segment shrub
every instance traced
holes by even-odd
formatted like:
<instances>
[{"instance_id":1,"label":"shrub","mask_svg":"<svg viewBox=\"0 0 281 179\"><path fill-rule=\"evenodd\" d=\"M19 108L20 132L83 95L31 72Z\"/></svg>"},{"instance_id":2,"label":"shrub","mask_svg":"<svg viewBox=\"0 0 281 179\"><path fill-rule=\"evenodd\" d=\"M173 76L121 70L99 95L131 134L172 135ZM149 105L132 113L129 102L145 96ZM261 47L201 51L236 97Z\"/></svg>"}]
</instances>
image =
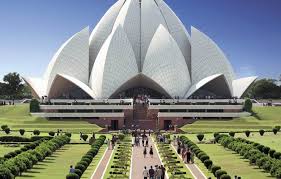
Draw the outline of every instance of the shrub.
<instances>
[{"instance_id":1,"label":"shrub","mask_svg":"<svg viewBox=\"0 0 281 179\"><path fill-rule=\"evenodd\" d=\"M244 110L247 112L252 112L252 101L248 98L247 98L244 103Z\"/></svg>"},{"instance_id":2,"label":"shrub","mask_svg":"<svg viewBox=\"0 0 281 179\"><path fill-rule=\"evenodd\" d=\"M19 131L20 135L24 135L25 131L24 129L19 129Z\"/></svg>"},{"instance_id":3,"label":"shrub","mask_svg":"<svg viewBox=\"0 0 281 179\"><path fill-rule=\"evenodd\" d=\"M55 132L51 131L49 133L50 136L55 136Z\"/></svg>"},{"instance_id":4,"label":"shrub","mask_svg":"<svg viewBox=\"0 0 281 179\"><path fill-rule=\"evenodd\" d=\"M211 168L211 172L215 175L213 176L217 176L215 174L217 170L220 170L222 168L219 166L213 165Z\"/></svg>"},{"instance_id":5,"label":"shrub","mask_svg":"<svg viewBox=\"0 0 281 179\"><path fill-rule=\"evenodd\" d=\"M1 128L3 131L7 128L9 127L6 125L1 125Z\"/></svg>"},{"instance_id":6,"label":"shrub","mask_svg":"<svg viewBox=\"0 0 281 179\"><path fill-rule=\"evenodd\" d=\"M71 138L72 134L68 132L64 134L70 138Z\"/></svg>"},{"instance_id":7,"label":"shrub","mask_svg":"<svg viewBox=\"0 0 281 179\"><path fill-rule=\"evenodd\" d=\"M272 157L273 158L276 151L274 149L270 149L269 152L270 157Z\"/></svg>"},{"instance_id":8,"label":"shrub","mask_svg":"<svg viewBox=\"0 0 281 179\"><path fill-rule=\"evenodd\" d=\"M278 130L277 128L273 128L272 130L275 135L277 134Z\"/></svg>"},{"instance_id":9,"label":"shrub","mask_svg":"<svg viewBox=\"0 0 281 179\"><path fill-rule=\"evenodd\" d=\"M281 128L281 126L275 126L275 127L279 132Z\"/></svg>"},{"instance_id":10,"label":"shrub","mask_svg":"<svg viewBox=\"0 0 281 179\"><path fill-rule=\"evenodd\" d=\"M218 178L219 178L223 175L228 173L227 172L223 170L220 169L215 172L215 176Z\"/></svg>"},{"instance_id":11,"label":"shrub","mask_svg":"<svg viewBox=\"0 0 281 179\"><path fill-rule=\"evenodd\" d=\"M40 131L39 130L35 130L34 129L33 134L37 136L40 135Z\"/></svg>"},{"instance_id":12,"label":"shrub","mask_svg":"<svg viewBox=\"0 0 281 179\"><path fill-rule=\"evenodd\" d=\"M88 135L86 134L82 134L81 138L85 141L87 141Z\"/></svg>"},{"instance_id":13,"label":"shrub","mask_svg":"<svg viewBox=\"0 0 281 179\"><path fill-rule=\"evenodd\" d=\"M74 173L78 175L79 177L79 179L82 175L83 174L81 170L77 169L75 169Z\"/></svg>"},{"instance_id":14,"label":"shrub","mask_svg":"<svg viewBox=\"0 0 281 179\"><path fill-rule=\"evenodd\" d=\"M233 137L235 136L235 132L229 132L229 135Z\"/></svg>"},{"instance_id":15,"label":"shrub","mask_svg":"<svg viewBox=\"0 0 281 179\"><path fill-rule=\"evenodd\" d=\"M259 130L260 135L263 136L265 132L262 128L261 130Z\"/></svg>"},{"instance_id":16,"label":"shrub","mask_svg":"<svg viewBox=\"0 0 281 179\"><path fill-rule=\"evenodd\" d=\"M30 111L31 113L40 112L40 104L38 100L34 99L33 98L30 102Z\"/></svg>"},{"instance_id":17,"label":"shrub","mask_svg":"<svg viewBox=\"0 0 281 179\"><path fill-rule=\"evenodd\" d=\"M273 155L274 158L277 159L281 159L281 153L279 152L275 152Z\"/></svg>"},{"instance_id":18,"label":"shrub","mask_svg":"<svg viewBox=\"0 0 281 179\"><path fill-rule=\"evenodd\" d=\"M218 132L215 132L213 136L215 137L213 138L215 138L220 135Z\"/></svg>"},{"instance_id":19,"label":"shrub","mask_svg":"<svg viewBox=\"0 0 281 179\"><path fill-rule=\"evenodd\" d=\"M8 127L4 129L5 133L8 134L9 134L11 130L10 131L10 127L9 129Z\"/></svg>"},{"instance_id":20,"label":"shrub","mask_svg":"<svg viewBox=\"0 0 281 179\"><path fill-rule=\"evenodd\" d=\"M200 142L201 141L204 139L204 134L197 134L197 138Z\"/></svg>"},{"instance_id":21,"label":"shrub","mask_svg":"<svg viewBox=\"0 0 281 179\"><path fill-rule=\"evenodd\" d=\"M231 177L229 175L225 174L224 174L219 178L222 179L231 179Z\"/></svg>"},{"instance_id":22,"label":"shrub","mask_svg":"<svg viewBox=\"0 0 281 179\"><path fill-rule=\"evenodd\" d=\"M76 164L75 169L78 169L82 171L82 174L86 169L86 167L84 165L80 164Z\"/></svg>"},{"instance_id":23,"label":"shrub","mask_svg":"<svg viewBox=\"0 0 281 179\"><path fill-rule=\"evenodd\" d=\"M213 164L212 160L211 160L208 159L204 161L204 164L207 169L211 169L210 168L212 165Z\"/></svg>"},{"instance_id":24,"label":"shrub","mask_svg":"<svg viewBox=\"0 0 281 179\"><path fill-rule=\"evenodd\" d=\"M204 160L205 161L209 159L209 156L205 155L202 155L201 157L200 155L200 159L204 164Z\"/></svg>"},{"instance_id":25,"label":"shrub","mask_svg":"<svg viewBox=\"0 0 281 179\"><path fill-rule=\"evenodd\" d=\"M118 137L121 141L122 140L125 138L125 135L120 133L119 135L118 133Z\"/></svg>"},{"instance_id":26,"label":"shrub","mask_svg":"<svg viewBox=\"0 0 281 179\"><path fill-rule=\"evenodd\" d=\"M245 133L246 136L249 137L251 132L248 130L246 130Z\"/></svg>"},{"instance_id":27,"label":"shrub","mask_svg":"<svg viewBox=\"0 0 281 179\"><path fill-rule=\"evenodd\" d=\"M79 175L78 175L75 173L71 173L67 175L66 178L67 179L79 179L80 178Z\"/></svg>"},{"instance_id":28,"label":"shrub","mask_svg":"<svg viewBox=\"0 0 281 179\"><path fill-rule=\"evenodd\" d=\"M0 141L3 142L29 142L32 141L28 138L26 138L18 136L0 136Z\"/></svg>"},{"instance_id":29,"label":"shrub","mask_svg":"<svg viewBox=\"0 0 281 179\"><path fill-rule=\"evenodd\" d=\"M270 148L265 146L263 149L263 153L267 155L269 154Z\"/></svg>"},{"instance_id":30,"label":"shrub","mask_svg":"<svg viewBox=\"0 0 281 179\"><path fill-rule=\"evenodd\" d=\"M9 169L5 168L1 168L0 171L0 178L3 179L14 179L14 176Z\"/></svg>"}]
</instances>

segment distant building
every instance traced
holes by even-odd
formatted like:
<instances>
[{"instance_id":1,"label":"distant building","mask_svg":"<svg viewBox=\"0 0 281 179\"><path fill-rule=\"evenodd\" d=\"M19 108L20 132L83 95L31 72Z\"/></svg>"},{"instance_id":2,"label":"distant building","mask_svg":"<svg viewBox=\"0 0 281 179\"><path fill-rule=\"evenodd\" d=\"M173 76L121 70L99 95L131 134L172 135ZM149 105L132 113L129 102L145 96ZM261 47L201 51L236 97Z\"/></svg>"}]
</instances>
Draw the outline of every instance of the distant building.
<instances>
[{"instance_id":1,"label":"distant building","mask_svg":"<svg viewBox=\"0 0 281 179\"><path fill-rule=\"evenodd\" d=\"M205 99L204 104L208 103L216 104L218 99L224 100L222 104L233 103L227 99L240 98L257 77L249 77L236 79L231 65L222 51L211 39L194 27L191 28L191 35L189 35L183 24L176 15L163 0L118 0L105 14L89 36L89 27L87 27L73 36L63 44L54 56L42 78L24 78L25 82L31 87L34 97L46 100L69 100L71 104L77 99L93 100L84 103L89 105L98 101L107 103L103 99L133 98L150 105L153 100L161 106L165 106L161 98L180 100L166 103L169 104L195 105L200 103L200 99ZM173 114L167 117L176 118L178 122L180 118L188 118L207 117L206 114L212 113L209 117L238 117L238 112L242 112L242 107L232 109L228 106L226 111L237 112L233 115L215 115L215 113L224 113L225 108L209 108L203 107L191 109L184 107L170 109L167 107L154 108L148 107L139 118L147 118L146 114L157 111L153 118L161 117L166 118L167 116L159 115L159 110L176 110ZM106 116L105 118L117 117L129 120L137 118L133 114L130 118L124 114L125 109L115 108L97 109L112 112L116 109L124 115L119 116L97 115L80 116L78 110L85 110L82 106L68 111L68 115L57 114L59 109L53 106L51 111L46 105L41 107L49 112L43 117L68 117L75 113L72 117L90 118L95 117L100 118ZM129 104L134 112L142 106L134 107L136 100ZM82 113L95 113L92 107ZM188 114L175 115L178 110ZM204 111L205 115L190 114ZM126 121L120 123L118 128L125 123ZM61 110L69 110L62 106ZM192 99L198 101L193 104ZM196 110L191 113L187 110ZM63 105L69 102L64 101Z\"/></svg>"}]
</instances>

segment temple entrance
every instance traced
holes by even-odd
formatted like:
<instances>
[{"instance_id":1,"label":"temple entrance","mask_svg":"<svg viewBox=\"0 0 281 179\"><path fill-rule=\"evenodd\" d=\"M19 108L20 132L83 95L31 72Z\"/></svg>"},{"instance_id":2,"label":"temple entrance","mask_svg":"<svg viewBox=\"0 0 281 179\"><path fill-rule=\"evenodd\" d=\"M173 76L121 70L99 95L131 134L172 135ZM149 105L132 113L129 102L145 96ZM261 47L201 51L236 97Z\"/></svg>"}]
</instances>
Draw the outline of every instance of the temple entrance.
<instances>
[{"instance_id":1,"label":"temple entrance","mask_svg":"<svg viewBox=\"0 0 281 179\"><path fill-rule=\"evenodd\" d=\"M169 130L171 125L172 125L172 121L170 120L164 120L164 130Z\"/></svg>"},{"instance_id":2,"label":"temple entrance","mask_svg":"<svg viewBox=\"0 0 281 179\"><path fill-rule=\"evenodd\" d=\"M111 130L118 130L119 129L118 124L118 120L111 120Z\"/></svg>"}]
</instances>

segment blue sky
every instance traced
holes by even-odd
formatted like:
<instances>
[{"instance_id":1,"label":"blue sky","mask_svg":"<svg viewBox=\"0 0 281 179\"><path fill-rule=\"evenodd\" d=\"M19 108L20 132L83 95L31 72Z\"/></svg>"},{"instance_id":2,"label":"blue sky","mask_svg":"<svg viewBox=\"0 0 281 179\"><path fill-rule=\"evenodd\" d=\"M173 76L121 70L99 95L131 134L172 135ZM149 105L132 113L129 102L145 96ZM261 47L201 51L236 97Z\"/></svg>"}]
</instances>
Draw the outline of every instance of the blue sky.
<instances>
[{"instance_id":1,"label":"blue sky","mask_svg":"<svg viewBox=\"0 0 281 179\"><path fill-rule=\"evenodd\" d=\"M189 32L191 25L199 29L213 39L223 50L233 66L238 77L253 75L258 75L259 77L276 78L281 74L281 0L213 0L209 1L205 0L166 0L166 3L170 6L183 22ZM38 77L42 75L52 57L61 44L74 34L89 25L92 30L99 20L106 11L116 0L47 0L43 1L33 0L2 0L0 3L0 77L2 80L3 75L9 72L19 72L21 75Z\"/></svg>"}]
</instances>

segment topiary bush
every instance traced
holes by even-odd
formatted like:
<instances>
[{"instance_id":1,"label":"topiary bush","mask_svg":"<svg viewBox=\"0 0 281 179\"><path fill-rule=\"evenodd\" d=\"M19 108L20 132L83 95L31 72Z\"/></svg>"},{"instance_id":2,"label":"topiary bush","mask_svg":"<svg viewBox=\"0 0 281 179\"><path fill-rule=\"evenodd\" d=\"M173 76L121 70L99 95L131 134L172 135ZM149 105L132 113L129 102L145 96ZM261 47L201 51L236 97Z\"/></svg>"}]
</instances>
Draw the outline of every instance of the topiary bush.
<instances>
[{"instance_id":1,"label":"topiary bush","mask_svg":"<svg viewBox=\"0 0 281 179\"><path fill-rule=\"evenodd\" d=\"M70 138L71 138L72 134L68 132L64 134Z\"/></svg>"},{"instance_id":2,"label":"topiary bush","mask_svg":"<svg viewBox=\"0 0 281 179\"><path fill-rule=\"evenodd\" d=\"M247 98L244 103L244 107L243 107L246 112L250 112L251 114L252 110L252 101L248 98Z\"/></svg>"},{"instance_id":3,"label":"topiary bush","mask_svg":"<svg viewBox=\"0 0 281 179\"><path fill-rule=\"evenodd\" d=\"M78 163L77 165L76 163L75 169L77 169L81 170L82 174L86 169L87 168L83 165Z\"/></svg>"},{"instance_id":4,"label":"topiary bush","mask_svg":"<svg viewBox=\"0 0 281 179\"><path fill-rule=\"evenodd\" d=\"M80 178L79 175L78 175L75 173L71 173L67 175L66 178L67 179L79 179Z\"/></svg>"},{"instance_id":5,"label":"topiary bush","mask_svg":"<svg viewBox=\"0 0 281 179\"><path fill-rule=\"evenodd\" d=\"M217 176L215 174L217 170L220 170L222 168L219 166L213 165L211 168L211 172L215 175L213 176Z\"/></svg>"},{"instance_id":6,"label":"topiary bush","mask_svg":"<svg viewBox=\"0 0 281 179\"><path fill-rule=\"evenodd\" d=\"M235 132L231 132L233 131L229 132L229 135L233 137L235 136Z\"/></svg>"},{"instance_id":7,"label":"topiary bush","mask_svg":"<svg viewBox=\"0 0 281 179\"><path fill-rule=\"evenodd\" d=\"M219 178L222 179L231 179L231 177L229 175L225 174L224 174Z\"/></svg>"},{"instance_id":8,"label":"topiary bush","mask_svg":"<svg viewBox=\"0 0 281 179\"><path fill-rule=\"evenodd\" d=\"M276 128L279 132L281 128L281 126L277 126L273 127Z\"/></svg>"},{"instance_id":9,"label":"topiary bush","mask_svg":"<svg viewBox=\"0 0 281 179\"><path fill-rule=\"evenodd\" d=\"M5 128L4 130L6 134L10 134L10 130L11 132L10 128L6 127L8 128Z\"/></svg>"},{"instance_id":10,"label":"topiary bush","mask_svg":"<svg viewBox=\"0 0 281 179\"><path fill-rule=\"evenodd\" d=\"M275 135L277 134L278 130L277 128L273 128L272 130Z\"/></svg>"},{"instance_id":11,"label":"topiary bush","mask_svg":"<svg viewBox=\"0 0 281 179\"><path fill-rule=\"evenodd\" d=\"M1 128L3 131L7 128L9 127L6 125L1 125Z\"/></svg>"},{"instance_id":12,"label":"topiary bush","mask_svg":"<svg viewBox=\"0 0 281 179\"><path fill-rule=\"evenodd\" d=\"M33 113L40 112L40 104L38 100L34 99L33 98L30 102L30 112Z\"/></svg>"},{"instance_id":13,"label":"topiary bush","mask_svg":"<svg viewBox=\"0 0 281 179\"><path fill-rule=\"evenodd\" d=\"M84 141L87 141L88 137L88 135L86 134L82 134L81 137Z\"/></svg>"},{"instance_id":14,"label":"topiary bush","mask_svg":"<svg viewBox=\"0 0 281 179\"><path fill-rule=\"evenodd\" d=\"M23 136L25 132L25 130L23 129L19 129L20 136L21 134Z\"/></svg>"},{"instance_id":15,"label":"topiary bush","mask_svg":"<svg viewBox=\"0 0 281 179\"><path fill-rule=\"evenodd\" d=\"M200 142L201 141L204 139L204 134L197 134L197 138Z\"/></svg>"},{"instance_id":16,"label":"topiary bush","mask_svg":"<svg viewBox=\"0 0 281 179\"><path fill-rule=\"evenodd\" d=\"M246 136L249 137L251 132L248 130L246 130L245 133Z\"/></svg>"},{"instance_id":17,"label":"topiary bush","mask_svg":"<svg viewBox=\"0 0 281 179\"><path fill-rule=\"evenodd\" d=\"M208 159L204 161L204 164L207 169L210 169L213 163L212 160Z\"/></svg>"},{"instance_id":18,"label":"topiary bush","mask_svg":"<svg viewBox=\"0 0 281 179\"><path fill-rule=\"evenodd\" d=\"M281 153L279 152L275 152L273 155L274 158L277 159L281 159Z\"/></svg>"},{"instance_id":19,"label":"topiary bush","mask_svg":"<svg viewBox=\"0 0 281 179\"><path fill-rule=\"evenodd\" d=\"M40 135L40 130L35 130L34 129L33 134L37 136Z\"/></svg>"},{"instance_id":20,"label":"topiary bush","mask_svg":"<svg viewBox=\"0 0 281 179\"><path fill-rule=\"evenodd\" d=\"M270 149L269 152L269 156L273 158L276 151L274 149Z\"/></svg>"},{"instance_id":21,"label":"topiary bush","mask_svg":"<svg viewBox=\"0 0 281 179\"><path fill-rule=\"evenodd\" d=\"M79 169L75 169L74 173L78 175L79 177L79 179L82 175L83 174L81 170Z\"/></svg>"},{"instance_id":22,"label":"topiary bush","mask_svg":"<svg viewBox=\"0 0 281 179\"><path fill-rule=\"evenodd\" d=\"M55 136L55 132L51 131L49 132L49 136Z\"/></svg>"},{"instance_id":23,"label":"topiary bush","mask_svg":"<svg viewBox=\"0 0 281 179\"><path fill-rule=\"evenodd\" d=\"M228 173L227 172L223 170L220 169L215 172L215 176L218 178L219 178L223 175Z\"/></svg>"},{"instance_id":24,"label":"topiary bush","mask_svg":"<svg viewBox=\"0 0 281 179\"><path fill-rule=\"evenodd\" d=\"M263 136L265 132L263 129L260 129L259 132L261 136Z\"/></svg>"}]
</instances>

